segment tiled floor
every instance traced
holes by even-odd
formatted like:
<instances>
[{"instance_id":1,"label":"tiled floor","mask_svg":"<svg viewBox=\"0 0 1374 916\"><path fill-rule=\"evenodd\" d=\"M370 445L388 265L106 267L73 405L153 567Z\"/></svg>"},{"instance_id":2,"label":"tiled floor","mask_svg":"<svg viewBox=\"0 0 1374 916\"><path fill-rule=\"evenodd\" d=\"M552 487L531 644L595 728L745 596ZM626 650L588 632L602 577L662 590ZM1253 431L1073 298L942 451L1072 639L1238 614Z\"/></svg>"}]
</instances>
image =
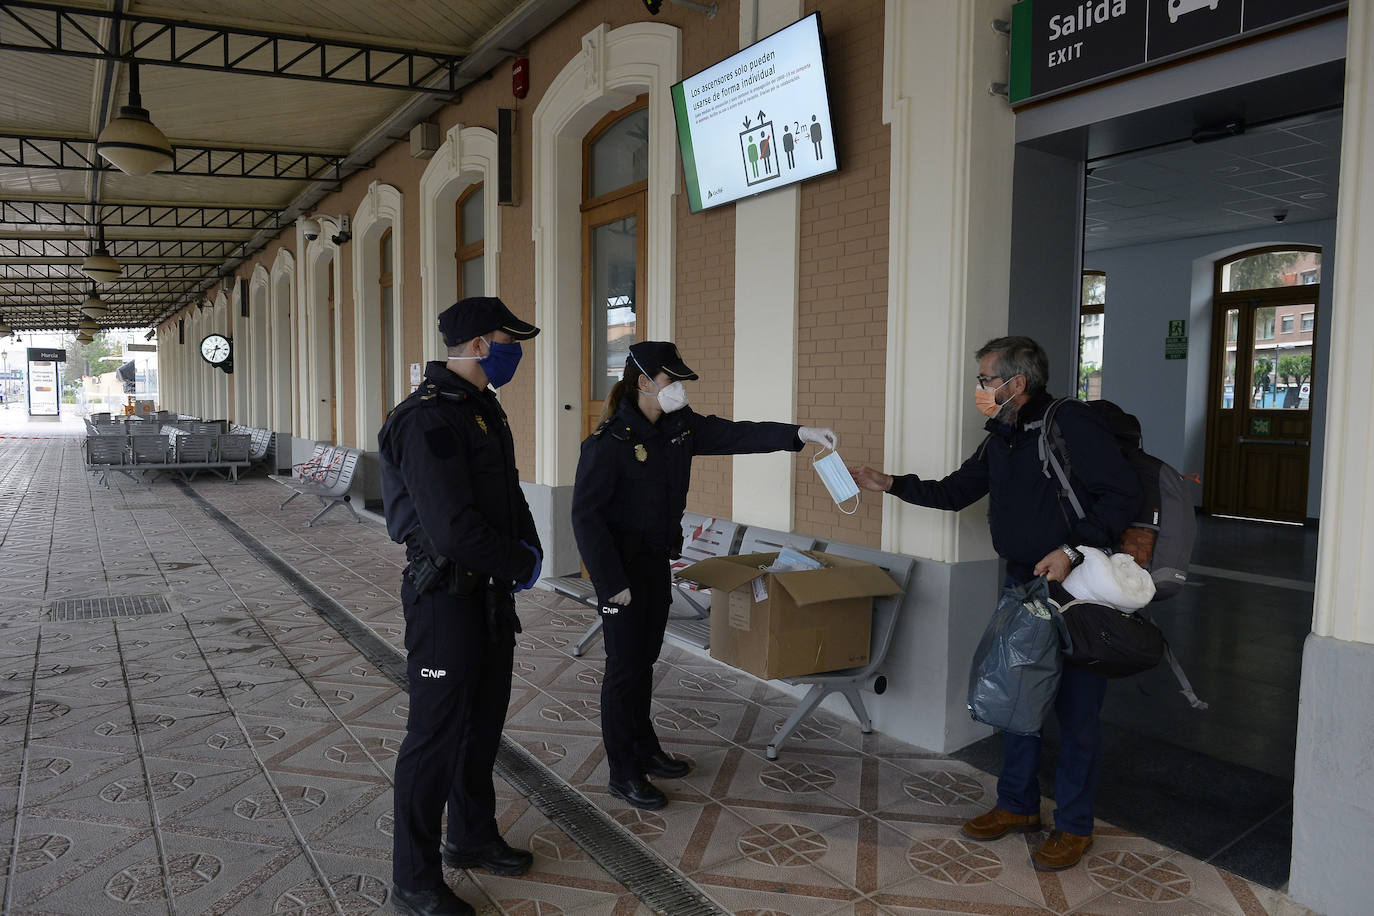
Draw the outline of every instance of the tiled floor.
<instances>
[{"instance_id":1,"label":"tiled floor","mask_svg":"<svg viewBox=\"0 0 1374 916\"><path fill-rule=\"evenodd\" d=\"M0 439L0 826L4 913L29 914L134 913L385 913L390 880L390 772L403 729L406 697L262 563L169 481L144 486L119 477L107 491L84 472L78 439ZM606 769L597 726L600 641L580 660L569 649L591 617L568 601L538 590L520 596L521 635L507 733L733 914L1254 914L1302 912L1282 895L1102 822L1085 865L1060 874L1037 874L1028 864L1033 835L980 844L960 839L957 823L991 803L994 779L984 772L824 716L801 730L776 763L762 751L791 702L766 684L670 645L658 669L656 721L669 749L696 762L688 779L662 782L673 803L656 814L629 810L605 794ZM402 556L380 525L334 512L312 530L303 526L314 510L301 499L279 512L280 487L254 477L239 483L197 480L196 491L394 646L403 640L397 593ZM521 879L448 872L449 883L488 914L632 914L649 912L531 805L499 780L502 828L511 841L535 850L535 868ZM142 617L52 623L45 611L55 600L162 594L172 610Z\"/></svg>"}]
</instances>

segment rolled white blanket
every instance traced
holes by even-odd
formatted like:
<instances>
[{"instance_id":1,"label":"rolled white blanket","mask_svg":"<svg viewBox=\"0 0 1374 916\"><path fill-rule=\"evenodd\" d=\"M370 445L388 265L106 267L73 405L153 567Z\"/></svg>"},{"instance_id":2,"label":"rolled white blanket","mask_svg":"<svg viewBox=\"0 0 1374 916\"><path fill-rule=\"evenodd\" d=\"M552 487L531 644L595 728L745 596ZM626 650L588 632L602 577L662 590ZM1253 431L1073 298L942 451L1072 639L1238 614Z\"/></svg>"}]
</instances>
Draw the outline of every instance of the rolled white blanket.
<instances>
[{"instance_id":1,"label":"rolled white blanket","mask_svg":"<svg viewBox=\"0 0 1374 916\"><path fill-rule=\"evenodd\" d=\"M1122 611L1134 611L1147 605L1155 596L1155 586L1149 572L1140 567L1128 553L1107 554L1103 549L1081 546L1077 548L1084 556L1083 563L1073 570L1063 583L1063 587L1076 599L1111 605Z\"/></svg>"}]
</instances>

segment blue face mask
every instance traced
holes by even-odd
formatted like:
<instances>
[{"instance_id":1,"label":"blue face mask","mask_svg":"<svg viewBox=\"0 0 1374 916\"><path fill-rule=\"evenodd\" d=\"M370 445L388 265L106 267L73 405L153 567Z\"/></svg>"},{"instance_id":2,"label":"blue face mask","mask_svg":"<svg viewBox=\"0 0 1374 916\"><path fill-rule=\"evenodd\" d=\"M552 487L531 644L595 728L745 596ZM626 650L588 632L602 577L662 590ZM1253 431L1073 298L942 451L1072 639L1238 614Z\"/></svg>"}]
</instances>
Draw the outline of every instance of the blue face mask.
<instances>
[{"instance_id":1,"label":"blue face mask","mask_svg":"<svg viewBox=\"0 0 1374 916\"><path fill-rule=\"evenodd\" d=\"M489 354L485 357L478 359L478 365L483 369L492 387L499 388L506 384L513 378L522 356L522 347L518 342L508 343L488 342Z\"/></svg>"}]
</instances>

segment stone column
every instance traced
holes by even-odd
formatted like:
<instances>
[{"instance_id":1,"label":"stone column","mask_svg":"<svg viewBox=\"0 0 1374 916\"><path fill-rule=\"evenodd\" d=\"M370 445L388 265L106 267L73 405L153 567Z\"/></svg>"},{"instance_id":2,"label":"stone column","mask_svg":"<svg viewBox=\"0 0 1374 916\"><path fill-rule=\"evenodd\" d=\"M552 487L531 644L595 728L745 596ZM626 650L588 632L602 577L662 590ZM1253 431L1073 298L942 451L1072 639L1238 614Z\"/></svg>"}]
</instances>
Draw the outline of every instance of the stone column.
<instances>
[{"instance_id":1,"label":"stone column","mask_svg":"<svg viewBox=\"0 0 1374 916\"><path fill-rule=\"evenodd\" d=\"M800 193L797 184L736 203L735 325L734 350L735 377L733 419L795 422L799 287ZM733 457L732 518L736 521L788 531L793 527L795 460L791 453ZM744 47L798 20L801 14L800 0L762 0L740 4L740 47Z\"/></svg>"},{"instance_id":2,"label":"stone column","mask_svg":"<svg viewBox=\"0 0 1374 916\"><path fill-rule=\"evenodd\" d=\"M1005 98L989 94L990 84L1007 80L1007 40L991 28L992 20L1010 18L1009 3L977 0L918 3L888 0L885 12L883 110L891 129L890 243L884 470L938 478L957 467L983 438L982 417L972 408L973 352L988 339L1006 333L1015 121ZM878 727L935 750L955 749L989 732L969 719L965 706L968 663L995 602L997 565L990 543L984 502L957 514L917 508L885 496L882 547L919 558L891 655L891 687L876 718Z\"/></svg>"},{"instance_id":3,"label":"stone column","mask_svg":"<svg viewBox=\"0 0 1374 916\"><path fill-rule=\"evenodd\" d=\"M1367 913L1374 895L1374 871L1369 868L1369 852L1374 846L1374 726L1374 628L1374 532L1369 520L1374 517L1374 436L1374 362L1369 358L1374 334L1374 266L1367 254L1374 241L1374 178L1368 170L1374 142L1374 0L1350 0L1348 18L1344 125L1335 253L1324 258L1324 281L1334 282L1328 400L1313 631L1304 650L1295 769L1293 848L1290 894L1301 903L1329 916Z\"/></svg>"}]
</instances>

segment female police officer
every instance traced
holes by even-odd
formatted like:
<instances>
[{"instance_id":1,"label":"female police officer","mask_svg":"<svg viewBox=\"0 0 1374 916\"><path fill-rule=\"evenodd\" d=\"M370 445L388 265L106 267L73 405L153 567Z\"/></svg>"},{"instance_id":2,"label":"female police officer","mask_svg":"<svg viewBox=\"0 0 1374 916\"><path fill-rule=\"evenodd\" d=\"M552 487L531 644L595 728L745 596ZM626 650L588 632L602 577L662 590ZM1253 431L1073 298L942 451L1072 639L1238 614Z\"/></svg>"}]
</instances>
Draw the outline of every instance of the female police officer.
<instances>
[{"instance_id":1,"label":"female police officer","mask_svg":"<svg viewBox=\"0 0 1374 916\"><path fill-rule=\"evenodd\" d=\"M670 561L679 554L692 455L799 451L806 441L835 446L832 430L768 422L734 422L690 410L682 380L699 378L682 360L672 342L645 341L632 345L622 378L609 394L599 427L582 443L573 496L572 521L578 546L598 595L607 659L601 694L602 731L610 769L609 793L635 807L654 810L667 805L667 798L646 776L682 777L691 766L664 753L652 726L650 712L653 668L661 647L671 600Z\"/></svg>"}]
</instances>

